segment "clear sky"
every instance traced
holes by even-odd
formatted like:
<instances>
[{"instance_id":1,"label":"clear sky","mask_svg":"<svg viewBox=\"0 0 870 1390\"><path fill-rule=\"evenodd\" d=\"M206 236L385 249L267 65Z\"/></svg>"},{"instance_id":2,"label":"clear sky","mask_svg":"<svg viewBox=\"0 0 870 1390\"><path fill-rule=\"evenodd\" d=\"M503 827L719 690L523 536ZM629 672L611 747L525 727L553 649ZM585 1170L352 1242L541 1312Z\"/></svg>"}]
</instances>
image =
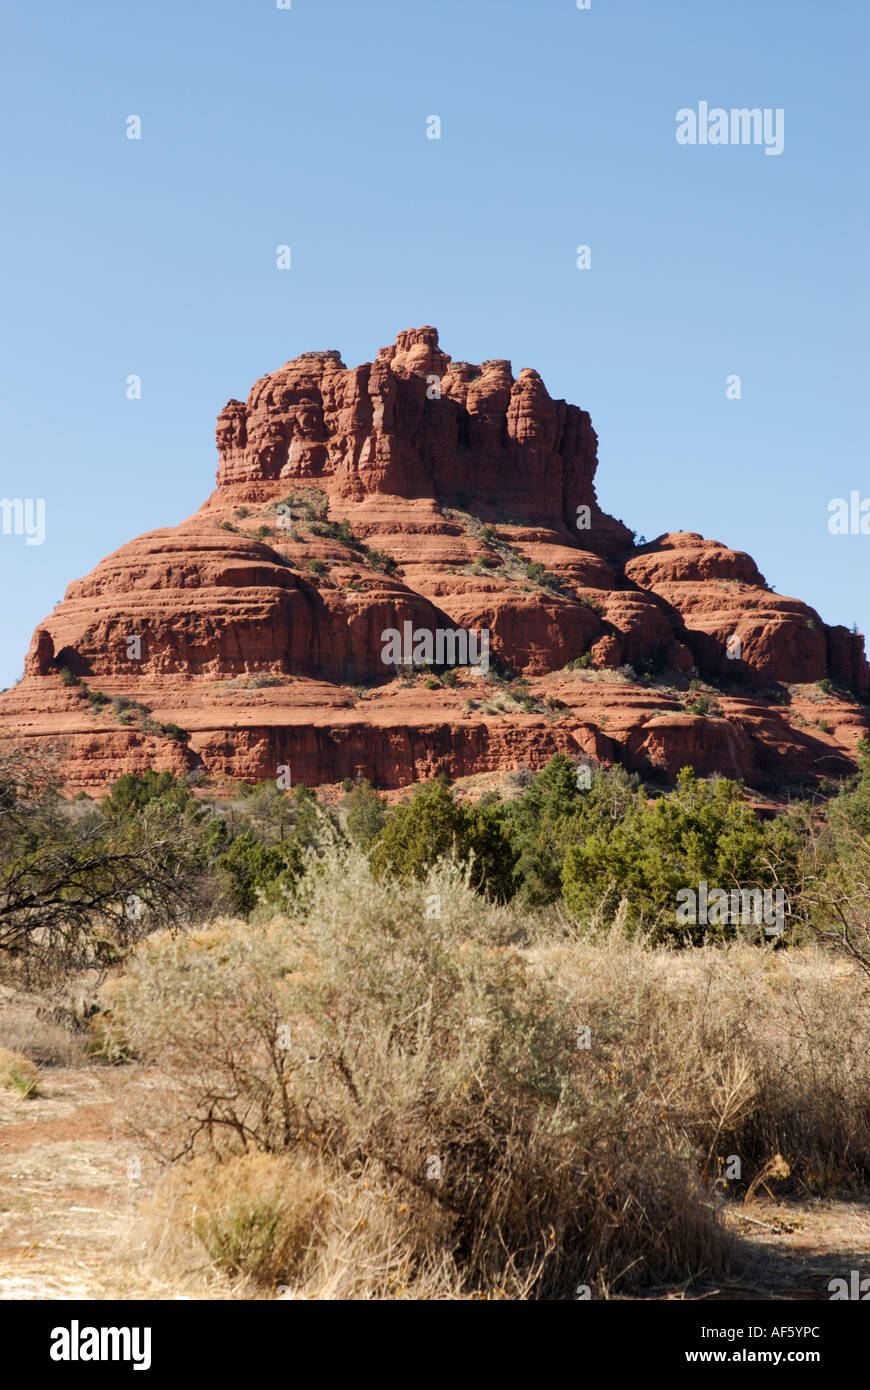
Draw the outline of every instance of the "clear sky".
<instances>
[{"instance_id":1,"label":"clear sky","mask_svg":"<svg viewBox=\"0 0 870 1390\"><path fill-rule=\"evenodd\" d=\"M214 418L229 396L244 397L255 379L305 350L336 347L350 366L368 360L402 328L436 324L445 351L469 361L502 356L540 371L550 392L588 408L600 438L599 501L649 539L664 530L691 529L750 552L776 590L810 601L825 620L870 628L870 536L829 534L828 502L856 490L870 498L868 458L868 63L870 8L863 0L595 0L582 12L573 0L299 0L283 11L274 0L79 0L79 4L6 4L0 35L4 215L0 222L5 330L0 341L0 496L46 499L45 543L0 534L0 686L18 679L32 630L74 580L133 535L189 516L214 486ZM708 106L783 108L784 152L768 157L761 146L679 146L676 111ZM743 399L726 399L728 375L740 374ZM276 269L276 247L291 246L292 269ZM591 246L591 269L576 269L577 245ZM141 376L142 400L126 399L129 375ZM127 116L141 117L142 140L127 139ZM428 116L441 117L441 140L426 139Z\"/></svg>"}]
</instances>

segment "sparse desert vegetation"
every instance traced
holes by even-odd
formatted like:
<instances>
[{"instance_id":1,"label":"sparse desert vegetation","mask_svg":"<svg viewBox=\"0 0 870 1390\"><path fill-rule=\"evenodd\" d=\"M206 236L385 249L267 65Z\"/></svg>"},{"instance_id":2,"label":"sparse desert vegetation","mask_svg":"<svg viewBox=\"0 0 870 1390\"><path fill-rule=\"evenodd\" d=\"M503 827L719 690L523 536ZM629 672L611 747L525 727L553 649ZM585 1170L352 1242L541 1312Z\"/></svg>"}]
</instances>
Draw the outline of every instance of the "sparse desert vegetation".
<instances>
[{"instance_id":1,"label":"sparse desert vegetation","mask_svg":"<svg viewBox=\"0 0 870 1390\"><path fill-rule=\"evenodd\" d=\"M866 1203L870 1146L870 1027L867 1008L867 752L859 776L828 803L773 822L758 822L732 783L683 776L671 795L653 800L627 774L596 769L584 785L567 758L518 781L510 798L461 804L441 782L390 808L372 787L351 785L331 808L302 787L288 793L266 783L218 809L168 773L122 778L104 804L60 803L46 770L8 761L2 866L8 907L2 983L14 1024L0 1038L3 1105L49 1116L66 1074L111 1087L116 1142L135 1162L118 1244L151 1288L195 1289L212 1297L558 1299L636 1297L675 1287L698 1291L745 1286L756 1250L747 1241L758 1199L808 1211L817 1203ZM702 878L788 887L786 931L771 940L753 926L676 929L672 901L678 886ZM77 909L46 916L11 890L51 871L56 902ZM158 843L166 847L152 893L144 876ZM89 917L79 907L93 876L102 890ZM58 882L61 848L70 884Z\"/></svg>"}]
</instances>

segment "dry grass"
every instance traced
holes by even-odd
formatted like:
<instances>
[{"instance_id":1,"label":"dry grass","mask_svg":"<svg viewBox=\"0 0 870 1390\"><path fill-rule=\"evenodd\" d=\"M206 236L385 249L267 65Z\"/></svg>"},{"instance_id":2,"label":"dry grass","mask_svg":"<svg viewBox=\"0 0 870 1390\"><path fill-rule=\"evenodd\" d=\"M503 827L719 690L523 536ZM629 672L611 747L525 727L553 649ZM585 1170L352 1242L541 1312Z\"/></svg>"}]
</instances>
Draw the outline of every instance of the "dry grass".
<instances>
[{"instance_id":1,"label":"dry grass","mask_svg":"<svg viewBox=\"0 0 870 1390\"><path fill-rule=\"evenodd\" d=\"M255 1286L274 1287L301 1275L313 1249L322 1242L322 1225L331 1199L323 1178L314 1163L289 1162L276 1156L254 1152L221 1164L204 1158L171 1169L146 1204L142 1214L167 1257L171 1254L176 1263L202 1265L204 1255L213 1268L232 1277L243 1277Z\"/></svg>"},{"instance_id":2,"label":"dry grass","mask_svg":"<svg viewBox=\"0 0 870 1390\"><path fill-rule=\"evenodd\" d=\"M85 1054L84 1039L59 1022L55 1016L58 1012L56 1001L47 996L0 983L0 1045L14 1052L23 1053L40 1067L69 1066L81 1061ZM65 1011L60 1011L65 1019Z\"/></svg>"},{"instance_id":3,"label":"dry grass","mask_svg":"<svg viewBox=\"0 0 870 1390\"><path fill-rule=\"evenodd\" d=\"M538 969L561 983L596 1040L589 1064L612 1071L615 1083L648 1094L674 1132L689 1135L703 1157L701 1176L707 1182L721 1181L728 1156L740 1158L744 1186L779 1152L790 1166L790 1190L806 1195L862 1188L870 1175L870 1021L867 985L860 972L835 954L813 947L778 952L737 944L686 951L650 950L615 933L553 946L539 944L531 954Z\"/></svg>"},{"instance_id":4,"label":"dry grass","mask_svg":"<svg viewBox=\"0 0 870 1390\"><path fill-rule=\"evenodd\" d=\"M24 1097L32 1096L36 1092L38 1080L38 1069L32 1061L23 1055L0 1046L0 1086L16 1090Z\"/></svg>"},{"instance_id":5,"label":"dry grass","mask_svg":"<svg viewBox=\"0 0 870 1390\"><path fill-rule=\"evenodd\" d=\"M420 1247L432 1233L432 1219L418 1226L420 1204L404 1200L400 1183L371 1164L354 1173L340 1173L303 1154L268 1155L254 1152L221 1164L203 1157L170 1169L140 1210L132 1239L155 1267L172 1272L184 1285L210 1276L216 1285L230 1275L235 1298L272 1296L320 1300L458 1296L459 1280L455 1267L440 1245L420 1258Z\"/></svg>"}]
</instances>

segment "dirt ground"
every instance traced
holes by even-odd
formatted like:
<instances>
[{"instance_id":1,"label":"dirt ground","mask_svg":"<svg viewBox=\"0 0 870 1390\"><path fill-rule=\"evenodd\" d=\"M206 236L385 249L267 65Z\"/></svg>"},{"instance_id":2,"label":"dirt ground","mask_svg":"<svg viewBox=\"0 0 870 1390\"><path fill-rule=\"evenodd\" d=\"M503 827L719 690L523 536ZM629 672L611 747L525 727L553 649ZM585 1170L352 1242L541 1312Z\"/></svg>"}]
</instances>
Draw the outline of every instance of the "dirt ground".
<instances>
[{"instance_id":1,"label":"dirt ground","mask_svg":"<svg viewBox=\"0 0 870 1390\"><path fill-rule=\"evenodd\" d=\"M0 1087L0 1299L116 1299L233 1298L233 1289L204 1270L201 1279L178 1284L161 1275L136 1235L136 1212L157 1176L153 1162L137 1153L119 1118L122 1089L131 1084L147 1085L148 1077L133 1067L103 1065L81 1055L67 1035L44 1027L34 1041L31 1024L6 991L0 991L1 1043L29 1042L20 1048L41 1063L38 1090L30 1098ZM743 1273L732 1281L648 1290L647 1296L659 1299L743 1299L828 1300L828 1280L856 1271L870 1277L870 1200L781 1201L765 1193L747 1208L734 1203L726 1218L741 1240Z\"/></svg>"}]
</instances>

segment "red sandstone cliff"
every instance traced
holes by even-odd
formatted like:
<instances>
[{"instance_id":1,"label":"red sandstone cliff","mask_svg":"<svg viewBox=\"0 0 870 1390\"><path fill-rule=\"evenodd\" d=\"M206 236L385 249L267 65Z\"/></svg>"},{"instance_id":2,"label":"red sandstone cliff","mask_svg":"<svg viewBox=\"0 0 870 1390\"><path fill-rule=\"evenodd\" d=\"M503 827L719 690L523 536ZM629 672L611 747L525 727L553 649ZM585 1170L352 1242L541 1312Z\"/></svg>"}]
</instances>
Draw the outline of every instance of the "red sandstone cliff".
<instances>
[{"instance_id":1,"label":"red sandstone cliff","mask_svg":"<svg viewBox=\"0 0 870 1390\"><path fill-rule=\"evenodd\" d=\"M22 683L0 697L0 735L63 743L70 784L101 787L126 770L169 765L252 779L271 776L282 763L309 785L361 776L396 787L445 769L455 776L543 763L556 750L674 774L684 762L768 786L848 772L857 739L870 733L870 717L863 704L818 690L823 677L866 697L870 680L861 637L825 625L809 606L770 592L751 557L694 534L667 535L638 550L627 527L600 511L594 491L598 441L586 411L550 398L538 373L497 359L476 366L449 359L428 327L403 333L370 364L347 370L336 352L306 353L256 383L245 402L231 400L218 417L218 486L195 517L130 541L77 582L34 634ZM515 699L468 671L452 689L393 679L383 665L381 634L410 620L415 628L487 628L496 661L529 679L529 691ZM704 713L692 712L686 677L699 674L729 688ZM87 704L85 688L147 708ZM179 743L161 730L175 723L191 735ZM587 653L591 664L580 672L563 668ZM81 686L62 683L62 668L80 678Z\"/></svg>"}]
</instances>

